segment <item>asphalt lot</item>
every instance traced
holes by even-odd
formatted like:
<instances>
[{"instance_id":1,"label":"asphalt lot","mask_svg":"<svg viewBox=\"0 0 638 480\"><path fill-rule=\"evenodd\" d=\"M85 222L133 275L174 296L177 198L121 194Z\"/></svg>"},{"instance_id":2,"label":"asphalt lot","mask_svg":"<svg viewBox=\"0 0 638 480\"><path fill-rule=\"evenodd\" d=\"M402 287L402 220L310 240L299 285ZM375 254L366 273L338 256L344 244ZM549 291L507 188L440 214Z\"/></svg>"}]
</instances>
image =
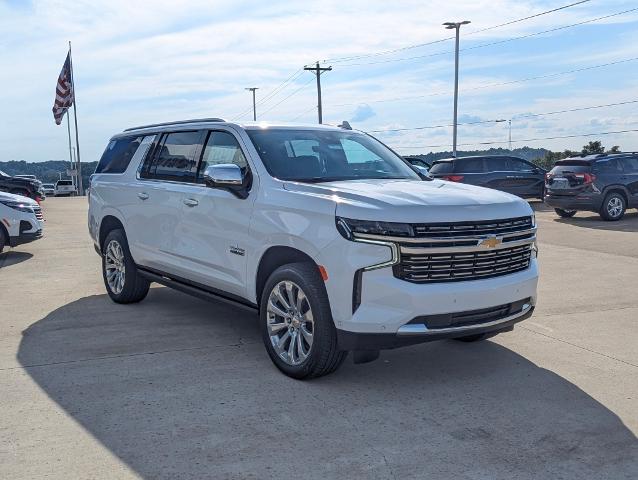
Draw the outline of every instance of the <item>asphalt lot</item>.
<instances>
[{"instance_id":1,"label":"asphalt lot","mask_svg":"<svg viewBox=\"0 0 638 480\"><path fill-rule=\"evenodd\" d=\"M296 478L613 479L638 479L638 213L632 209L620 223L607 223L586 212L564 221L538 204L541 276L536 314L511 332L477 345L446 341L383 352L380 361L356 366L349 360L336 374L310 382L298 382L281 375L270 362L259 338L255 315L223 305L208 303L162 287L153 288L144 303L125 307L109 302L102 283L99 264L86 230L86 198L49 198L42 204L47 221L45 238L0 255L0 479L241 478Z\"/></svg>"}]
</instances>

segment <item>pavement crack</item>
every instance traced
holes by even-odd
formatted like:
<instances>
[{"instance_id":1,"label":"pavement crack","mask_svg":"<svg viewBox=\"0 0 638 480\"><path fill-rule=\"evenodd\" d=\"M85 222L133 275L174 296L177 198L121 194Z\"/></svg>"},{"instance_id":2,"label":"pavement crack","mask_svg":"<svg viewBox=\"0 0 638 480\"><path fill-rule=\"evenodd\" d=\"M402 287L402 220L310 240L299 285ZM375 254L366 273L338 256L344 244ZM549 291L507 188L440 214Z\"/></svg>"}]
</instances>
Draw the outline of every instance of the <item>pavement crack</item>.
<instances>
[{"instance_id":1,"label":"pavement crack","mask_svg":"<svg viewBox=\"0 0 638 480\"><path fill-rule=\"evenodd\" d=\"M561 342L582 350L602 356L607 358L633 367L638 368L638 365L632 363L592 349L555 337L551 335L536 331L525 327L520 325L516 328L520 328L527 331L539 335Z\"/></svg>"}]
</instances>

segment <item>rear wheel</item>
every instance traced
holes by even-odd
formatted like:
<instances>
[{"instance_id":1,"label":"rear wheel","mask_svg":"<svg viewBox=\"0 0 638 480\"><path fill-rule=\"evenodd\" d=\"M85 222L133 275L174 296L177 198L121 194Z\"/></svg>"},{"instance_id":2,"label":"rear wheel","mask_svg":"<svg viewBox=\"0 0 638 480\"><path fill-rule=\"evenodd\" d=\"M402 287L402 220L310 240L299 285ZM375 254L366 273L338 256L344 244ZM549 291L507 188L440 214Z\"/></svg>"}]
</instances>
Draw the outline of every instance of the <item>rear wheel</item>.
<instances>
[{"instance_id":1,"label":"rear wheel","mask_svg":"<svg viewBox=\"0 0 638 480\"><path fill-rule=\"evenodd\" d=\"M140 275L130 253L124 232L120 229L115 229L108 233L103 245L102 260L102 269L105 286L108 294L114 302L123 304L139 302L145 298L150 288L150 282Z\"/></svg>"},{"instance_id":2,"label":"rear wheel","mask_svg":"<svg viewBox=\"0 0 638 480\"><path fill-rule=\"evenodd\" d=\"M555 208L555 211L560 217L565 218L569 218L573 217L576 213L578 211L574 210L567 210L559 208Z\"/></svg>"},{"instance_id":3,"label":"rear wheel","mask_svg":"<svg viewBox=\"0 0 638 480\"><path fill-rule=\"evenodd\" d=\"M610 221L616 221L622 218L626 209L626 202L624 196L616 192L611 192L604 199L600 212L601 217L605 220Z\"/></svg>"},{"instance_id":4,"label":"rear wheel","mask_svg":"<svg viewBox=\"0 0 638 480\"><path fill-rule=\"evenodd\" d=\"M322 376L331 373L337 369L347 356L347 352L338 350L336 330L333 321L325 286L316 265L309 263L295 263L282 266L273 272L267 281L262 294L260 305L260 326L265 347L273 363L285 374L295 379L304 379Z\"/></svg>"},{"instance_id":5,"label":"rear wheel","mask_svg":"<svg viewBox=\"0 0 638 480\"><path fill-rule=\"evenodd\" d=\"M1 254L5 246L8 242L9 241L8 237L5 232L3 227L0 226L0 252Z\"/></svg>"}]
</instances>

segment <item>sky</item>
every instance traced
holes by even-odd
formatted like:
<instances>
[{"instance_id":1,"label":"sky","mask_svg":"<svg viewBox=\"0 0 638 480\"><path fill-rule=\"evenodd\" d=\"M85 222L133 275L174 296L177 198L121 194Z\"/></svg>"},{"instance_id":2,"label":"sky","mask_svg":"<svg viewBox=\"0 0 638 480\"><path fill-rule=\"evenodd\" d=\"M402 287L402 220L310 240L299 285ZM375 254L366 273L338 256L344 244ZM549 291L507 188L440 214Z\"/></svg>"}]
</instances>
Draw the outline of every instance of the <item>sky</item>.
<instances>
[{"instance_id":1,"label":"sky","mask_svg":"<svg viewBox=\"0 0 638 480\"><path fill-rule=\"evenodd\" d=\"M546 15L500 27L495 26L575 2L571 0L534 1L518 0L449 0L344 1L142 0L0 0L0 78L1 84L0 161L69 159L66 125L56 126L51 112L57 79L71 40L72 44L82 162L97 161L111 136L131 126L190 118L217 117L240 121L252 120L252 97L245 87L257 87L257 120L316 123L316 79L302 67L317 61L334 69L321 75L324 123L337 124L347 119L353 127L371 132L404 155L451 150L454 65L454 42L442 22L470 20L461 30L459 120L458 136L459 150L490 147L480 142L499 142L491 146L507 148L509 123L494 120L511 120L512 147L524 146L579 150L589 140L600 139L605 146L619 145L625 151L638 151L638 131L586 137L581 134L638 130L638 11L620 13L638 7L635 1L593 0ZM625 102L635 103L549 115L545 113ZM570 136L577 138L533 139Z\"/></svg>"}]
</instances>

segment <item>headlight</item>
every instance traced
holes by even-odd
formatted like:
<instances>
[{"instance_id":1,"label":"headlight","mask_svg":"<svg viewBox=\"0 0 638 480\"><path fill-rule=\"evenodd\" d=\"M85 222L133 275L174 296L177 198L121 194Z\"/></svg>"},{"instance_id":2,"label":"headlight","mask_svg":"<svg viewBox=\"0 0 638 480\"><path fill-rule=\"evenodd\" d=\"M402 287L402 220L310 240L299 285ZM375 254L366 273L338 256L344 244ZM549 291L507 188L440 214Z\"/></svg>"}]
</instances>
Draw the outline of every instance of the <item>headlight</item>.
<instances>
[{"instance_id":1,"label":"headlight","mask_svg":"<svg viewBox=\"0 0 638 480\"><path fill-rule=\"evenodd\" d=\"M413 236L413 230L411 224L362 220L357 220L340 217L336 217L336 223L337 229L345 239L351 239L353 233L371 234L387 236L408 237Z\"/></svg>"},{"instance_id":2,"label":"headlight","mask_svg":"<svg viewBox=\"0 0 638 480\"><path fill-rule=\"evenodd\" d=\"M10 208L26 213L33 213L33 212L32 208L28 205L21 202L16 201L12 200L0 200L0 204L1 203Z\"/></svg>"}]
</instances>

